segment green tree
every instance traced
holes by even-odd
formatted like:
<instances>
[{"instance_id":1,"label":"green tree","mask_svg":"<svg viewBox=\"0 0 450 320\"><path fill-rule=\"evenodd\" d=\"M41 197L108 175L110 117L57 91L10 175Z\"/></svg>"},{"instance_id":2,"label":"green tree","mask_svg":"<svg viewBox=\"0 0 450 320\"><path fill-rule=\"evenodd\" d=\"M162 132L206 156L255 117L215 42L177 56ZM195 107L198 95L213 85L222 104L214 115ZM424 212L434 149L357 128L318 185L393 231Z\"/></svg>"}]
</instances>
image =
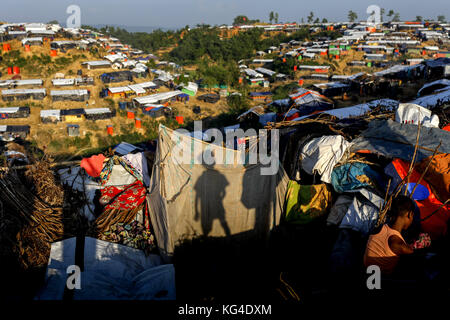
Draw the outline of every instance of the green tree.
<instances>
[{"instance_id":1,"label":"green tree","mask_svg":"<svg viewBox=\"0 0 450 320\"><path fill-rule=\"evenodd\" d=\"M420 22L424 19L423 18L422 16L416 16L416 20L414 21L419 22Z\"/></svg>"},{"instance_id":2,"label":"green tree","mask_svg":"<svg viewBox=\"0 0 450 320\"><path fill-rule=\"evenodd\" d=\"M274 13L272 10L269 15L269 20L272 25L272 21L274 20Z\"/></svg>"},{"instance_id":3,"label":"green tree","mask_svg":"<svg viewBox=\"0 0 450 320\"><path fill-rule=\"evenodd\" d=\"M400 14L399 13L395 13L393 18L392 21L395 22L399 22L400 20Z\"/></svg>"},{"instance_id":4,"label":"green tree","mask_svg":"<svg viewBox=\"0 0 450 320\"><path fill-rule=\"evenodd\" d=\"M322 21L322 23L328 23L328 20L325 18L323 18Z\"/></svg>"},{"instance_id":5,"label":"green tree","mask_svg":"<svg viewBox=\"0 0 450 320\"><path fill-rule=\"evenodd\" d=\"M445 23L446 21L445 16L443 15L438 15L437 18L438 21L442 23Z\"/></svg>"},{"instance_id":6,"label":"green tree","mask_svg":"<svg viewBox=\"0 0 450 320\"><path fill-rule=\"evenodd\" d=\"M278 23L279 15L278 13L275 13L274 17L275 21L275 23Z\"/></svg>"},{"instance_id":7,"label":"green tree","mask_svg":"<svg viewBox=\"0 0 450 320\"><path fill-rule=\"evenodd\" d=\"M59 22L56 20L52 20L46 23L49 24L54 24L59 25Z\"/></svg>"},{"instance_id":8,"label":"green tree","mask_svg":"<svg viewBox=\"0 0 450 320\"><path fill-rule=\"evenodd\" d=\"M381 8L380 11L380 19L382 23L383 21L384 18L383 17L385 13L385 9L383 8Z\"/></svg>"},{"instance_id":9,"label":"green tree","mask_svg":"<svg viewBox=\"0 0 450 320\"><path fill-rule=\"evenodd\" d=\"M358 17L356 13L354 11L350 10L348 13L348 18L350 22L354 22Z\"/></svg>"},{"instance_id":10,"label":"green tree","mask_svg":"<svg viewBox=\"0 0 450 320\"><path fill-rule=\"evenodd\" d=\"M233 24L234 26L239 25L245 24L249 23L249 20L247 16L243 15L240 15L236 17L235 18L233 22Z\"/></svg>"},{"instance_id":11,"label":"green tree","mask_svg":"<svg viewBox=\"0 0 450 320\"><path fill-rule=\"evenodd\" d=\"M312 23L314 18L314 13L311 11L307 18L307 22L310 23Z\"/></svg>"},{"instance_id":12,"label":"green tree","mask_svg":"<svg viewBox=\"0 0 450 320\"><path fill-rule=\"evenodd\" d=\"M394 10L391 9L391 11L390 9L387 15L388 17L392 17L394 14L395 13Z\"/></svg>"},{"instance_id":13,"label":"green tree","mask_svg":"<svg viewBox=\"0 0 450 320\"><path fill-rule=\"evenodd\" d=\"M315 25L316 24L320 23L320 19L317 17L314 21Z\"/></svg>"}]
</instances>

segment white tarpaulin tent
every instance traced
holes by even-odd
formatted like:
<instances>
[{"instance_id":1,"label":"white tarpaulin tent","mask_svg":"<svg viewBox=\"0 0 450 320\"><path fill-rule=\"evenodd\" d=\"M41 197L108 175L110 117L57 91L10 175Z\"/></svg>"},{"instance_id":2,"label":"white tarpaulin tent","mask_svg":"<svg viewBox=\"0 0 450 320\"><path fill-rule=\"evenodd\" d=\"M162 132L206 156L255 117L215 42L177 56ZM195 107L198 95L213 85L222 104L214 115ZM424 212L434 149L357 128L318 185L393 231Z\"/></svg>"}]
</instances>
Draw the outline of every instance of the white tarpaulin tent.
<instances>
[{"instance_id":1,"label":"white tarpaulin tent","mask_svg":"<svg viewBox=\"0 0 450 320\"><path fill-rule=\"evenodd\" d=\"M83 268L80 274L80 281L81 289L73 289L73 300L175 300L176 296L175 285L175 272L172 264L161 264L160 256L152 254L146 257L143 251L117 244L92 238L86 236L84 246ZM46 276L45 287L36 295L36 300L63 300L68 275L67 268L75 264L75 253L77 245L76 237L52 243Z\"/></svg>"},{"instance_id":2,"label":"white tarpaulin tent","mask_svg":"<svg viewBox=\"0 0 450 320\"><path fill-rule=\"evenodd\" d=\"M334 167L341 159L344 155L346 150L351 144L345 140L342 136L338 135L332 136L323 136L319 138L315 138L308 142L303 148L301 154L302 167L308 174L320 173L322 182L331 183L331 174Z\"/></svg>"},{"instance_id":3,"label":"white tarpaulin tent","mask_svg":"<svg viewBox=\"0 0 450 320\"><path fill-rule=\"evenodd\" d=\"M149 204L152 224L161 255L165 258L169 258L173 255L174 249L180 242L200 236L234 239L249 236L266 236L272 228L278 225L282 211L288 178L278 159L276 159L278 166L272 175L262 175L260 170L268 167L259 163L245 165L231 160L226 164L202 164L201 159L208 149L219 159L237 159L242 152L207 143L160 125L159 132L158 147L152 172L150 184ZM184 159L181 150L191 150ZM222 153L223 157L218 156Z\"/></svg>"},{"instance_id":4,"label":"white tarpaulin tent","mask_svg":"<svg viewBox=\"0 0 450 320\"><path fill-rule=\"evenodd\" d=\"M432 115L431 111L418 105L409 103L404 103L406 104L401 103L397 109L395 115L395 121L401 123L407 123L414 124L418 125L419 121L424 127L439 127L439 117L436 115Z\"/></svg>"}]
</instances>

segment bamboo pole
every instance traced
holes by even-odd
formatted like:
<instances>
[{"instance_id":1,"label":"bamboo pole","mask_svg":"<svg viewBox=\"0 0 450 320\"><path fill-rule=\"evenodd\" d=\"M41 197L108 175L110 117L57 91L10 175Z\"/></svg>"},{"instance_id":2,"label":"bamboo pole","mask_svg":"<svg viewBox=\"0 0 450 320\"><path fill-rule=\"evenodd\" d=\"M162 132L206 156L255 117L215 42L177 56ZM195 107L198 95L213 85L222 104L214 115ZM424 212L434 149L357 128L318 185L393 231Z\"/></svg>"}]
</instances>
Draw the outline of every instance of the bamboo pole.
<instances>
[{"instance_id":1,"label":"bamboo pole","mask_svg":"<svg viewBox=\"0 0 450 320\"><path fill-rule=\"evenodd\" d=\"M435 156L437 151L441 145L442 141L441 141L434 151L432 156L427 165L425 169L422 173L419 179L416 183L416 184L413 189L410 195L410 197L411 199L416 189L424 177L430 166Z\"/></svg>"},{"instance_id":2,"label":"bamboo pole","mask_svg":"<svg viewBox=\"0 0 450 320\"><path fill-rule=\"evenodd\" d=\"M407 195L407 191L408 187L407 187L409 183L409 179L410 175L413 171L414 166L418 148L420 135L421 125L419 120L418 125L418 127L415 146L413 156L408 172L406 183L406 187L404 193L405 197Z\"/></svg>"}]
</instances>

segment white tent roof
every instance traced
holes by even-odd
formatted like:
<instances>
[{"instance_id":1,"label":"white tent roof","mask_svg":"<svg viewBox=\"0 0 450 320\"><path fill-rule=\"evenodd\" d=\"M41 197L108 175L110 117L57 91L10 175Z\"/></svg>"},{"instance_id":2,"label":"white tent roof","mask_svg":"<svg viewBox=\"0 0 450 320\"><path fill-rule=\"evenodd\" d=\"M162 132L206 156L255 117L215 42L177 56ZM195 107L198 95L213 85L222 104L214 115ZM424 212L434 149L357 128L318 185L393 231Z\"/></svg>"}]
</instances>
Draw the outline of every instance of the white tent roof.
<instances>
[{"instance_id":1,"label":"white tent roof","mask_svg":"<svg viewBox=\"0 0 450 320\"><path fill-rule=\"evenodd\" d=\"M182 94L182 91L176 90L177 91L173 91L167 92L154 94L152 95L134 98L133 100L139 103L140 104L151 104L158 103L158 101L169 99L178 95Z\"/></svg>"},{"instance_id":2,"label":"white tent roof","mask_svg":"<svg viewBox=\"0 0 450 320\"><path fill-rule=\"evenodd\" d=\"M11 89L9 90L2 90L2 94L5 95L26 94L36 94L43 93L45 96L46 92L46 89Z\"/></svg>"},{"instance_id":3,"label":"white tent roof","mask_svg":"<svg viewBox=\"0 0 450 320\"><path fill-rule=\"evenodd\" d=\"M84 89L79 89L81 90L52 90L50 94L51 96L55 96L72 95L87 95L88 93L88 91Z\"/></svg>"}]
</instances>

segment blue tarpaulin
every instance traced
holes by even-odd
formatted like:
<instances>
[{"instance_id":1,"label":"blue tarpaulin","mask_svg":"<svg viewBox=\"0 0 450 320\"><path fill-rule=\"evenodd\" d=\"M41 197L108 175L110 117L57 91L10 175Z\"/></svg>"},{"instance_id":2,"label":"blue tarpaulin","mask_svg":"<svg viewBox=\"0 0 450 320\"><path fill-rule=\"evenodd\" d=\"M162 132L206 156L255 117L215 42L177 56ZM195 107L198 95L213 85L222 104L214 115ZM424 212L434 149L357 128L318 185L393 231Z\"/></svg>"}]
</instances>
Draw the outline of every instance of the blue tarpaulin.
<instances>
[{"instance_id":1,"label":"blue tarpaulin","mask_svg":"<svg viewBox=\"0 0 450 320\"><path fill-rule=\"evenodd\" d=\"M336 192L342 193L347 191L354 190L360 188L374 186L380 182L381 178L378 173L371 169L369 165L359 162L352 163L347 163L339 167L335 167L331 175L331 182Z\"/></svg>"}]
</instances>

